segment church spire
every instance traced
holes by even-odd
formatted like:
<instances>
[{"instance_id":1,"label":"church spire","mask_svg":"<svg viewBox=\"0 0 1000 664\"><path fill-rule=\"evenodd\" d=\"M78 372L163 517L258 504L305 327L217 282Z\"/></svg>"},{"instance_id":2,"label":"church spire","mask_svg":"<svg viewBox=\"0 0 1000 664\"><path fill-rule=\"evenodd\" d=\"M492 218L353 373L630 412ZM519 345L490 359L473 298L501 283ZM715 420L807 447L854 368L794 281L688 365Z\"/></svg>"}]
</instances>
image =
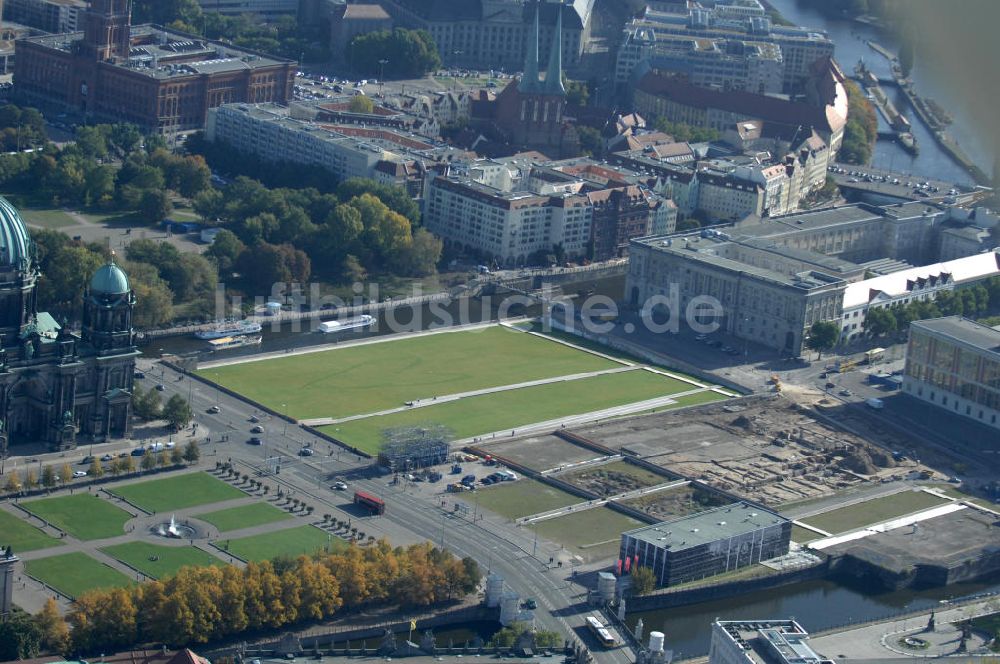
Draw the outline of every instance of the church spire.
<instances>
[{"instance_id":1,"label":"church spire","mask_svg":"<svg viewBox=\"0 0 1000 664\"><path fill-rule=\"evenodd\" d=\"M539 3L535 4L535 13L532 31L528 34L528 46L523 73L518 86L518 90L522 92L536 92L539 86L538 55L539 25Z\"/></svg>"},{"instance_id":2,"label":"church spire","mask_svg":"<svg viewBox=\"0 0 1000 664\"><path fill-rule=\"evenodd\" d=\"M556 5L557 15L552 44L551 44L547 71L543 89L547 94L565 95L565 88L562 82L562 25L563 5L561 2Z\"/></svg>"}]
</instances>

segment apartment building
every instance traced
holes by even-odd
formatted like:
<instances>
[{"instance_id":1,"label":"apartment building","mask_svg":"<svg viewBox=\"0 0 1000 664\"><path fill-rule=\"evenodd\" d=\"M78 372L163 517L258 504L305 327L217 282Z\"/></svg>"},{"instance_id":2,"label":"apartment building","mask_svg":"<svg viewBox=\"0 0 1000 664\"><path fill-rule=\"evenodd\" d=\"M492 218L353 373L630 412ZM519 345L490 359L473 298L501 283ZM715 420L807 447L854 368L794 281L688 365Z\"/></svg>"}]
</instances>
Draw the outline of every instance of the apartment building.
<instances>
[{"instance_id":1,"label":"apartment building","mask_svg":"<svg viewBox=\"0 0 1000 664\"><path fill-rule=\"evenodd\" d=\"M761 94L782 92L784 82L784 64L781 49L772 43L761 41L715 38L700 38L683 35L658 34L654 28L642 26L626 34L616 56L615 81L624 84L652 69L685 75L693 85L724 90L744 90Z\"/></svg>"},{"instance_id":2,"label":"apartment building","mask_svg":"<svg viewBox=\"0 0 1000 664\"><path fill-rule=\"evenodd\" d=\"M284 106L273 104L232 104L211 110L206 135L209 141L220 141L240 151L257 156L267 161L317 165L329 170L339 179L366 177L406 188L416 198L421 195L424 176L424 165L466 155L426 137L418 136L390 127L358 123L311 121L293 117Z\"/></svg>"},{"instance_id":3,"label":"apartment building","mask_svg":"<svg viewBox=\"0 0 1000 664\"><path fill-rule=\"evenodd\" d=\"M813 93L808 101L796 101L738 90L722 91L695 86L682 76L654 71L647 72L636 84L634 92L635 111L648 118L662 117L670 121L727 132L734 127L747 123L760 122L768 135L779 135L796 144L814 132L828 148L832 159L839 150L847 120L847 94L843 86L844 76L835 63L829 61L817 67L810 84Z\"/></svg>"},{"instance_id":4,"label":"apartment building","mask_svg":"<svg viewBox=\"0 0 1000 664\"><path fill-rule=\"evenodd\" d=\"M687 3L659 11L649 8L640 16L625 24L621 49L618 54L620 69L630 71L642 60L643 46L648 40L669 42L679 38L732 40L771 44L779 49L782 72L781 92L791 94L803 92L808 78L815 63L834 56L834 43L823 32L801 27L775 25L755 7L732 3L716 3L713 8L706 8L696 3ZM649 54L655 53L657 49L653 46Z\"/></svg>"},{"instance_id":5,"label":"apartment building","mask_svg":"<svg viewBox=\"0 0 1000 664\"><path fill-rule=\"evenodd\" d=\"M516 157L502 160L479 160L466 164L453 164L446 173L429 178L425 195L424 223L427 228L458 249L478 253L505 265L524 265L534 253L551 251L556 244L561 245L568 256L602 260L625 254L630 239L651 233L655 227L672 228L676 221L676 208L640 185L613 179L599 183L574 166L559 162L537 163L533 159Z\"/></svg>"},{"instance_id":6,"label":"apartment building","mask_svg":"<svg viewBox=\"0 0 1000 664\"><path fill-rule=\"evenodd\" d=\"M49 33L61 33L74 32L83 27L82 19L87 7L87 0L6 0L2 3L4 17L9 20L33 27Z\"/></svg>"}]
</instances>

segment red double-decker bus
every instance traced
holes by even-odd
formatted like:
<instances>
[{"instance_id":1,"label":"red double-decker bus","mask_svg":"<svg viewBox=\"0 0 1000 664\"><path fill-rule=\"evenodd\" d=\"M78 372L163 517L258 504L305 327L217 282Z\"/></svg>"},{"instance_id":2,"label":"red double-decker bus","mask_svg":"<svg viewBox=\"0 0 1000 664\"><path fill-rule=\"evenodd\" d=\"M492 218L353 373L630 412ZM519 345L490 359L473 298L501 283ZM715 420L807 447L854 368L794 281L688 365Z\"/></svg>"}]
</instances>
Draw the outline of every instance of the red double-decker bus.
<instances>
[{"instance_id":1,"label":"red double-decker bus","mask_svg":"<svg viewBox=\"0 0 1000 664\"><path fill-rule=\"evenodd\" d=\"M354 496L354 504L364 507L375 514L381 515L385 513L385 502L381 499L366 492L362 491L355 491Z\"/></svg>"}]
</instances>

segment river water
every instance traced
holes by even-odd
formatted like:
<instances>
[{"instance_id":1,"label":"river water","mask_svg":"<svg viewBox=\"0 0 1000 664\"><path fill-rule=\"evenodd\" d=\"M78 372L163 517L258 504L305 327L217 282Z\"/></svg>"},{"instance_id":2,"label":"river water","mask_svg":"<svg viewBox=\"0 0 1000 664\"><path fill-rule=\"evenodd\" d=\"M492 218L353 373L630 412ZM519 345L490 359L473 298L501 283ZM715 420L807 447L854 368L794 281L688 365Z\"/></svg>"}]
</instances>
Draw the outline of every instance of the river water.
<instances>
[{"instance_id":1,"label":"river water","mask_svg":"<svg viewBox=\"0 0 1000 664\"><path fill-rule=\"evenodd\" d=\"M721 600L668 609L629 613L626 621L632 629L640 618L644 621L644 636L654 629L666 634L667 647L673 650L676 657L694 657L708 653L711 622L717 619L779 619L796 618L808 632L816 632L854 623L888 618L900 614L936 606L942 601L980 593L1000 591L1000 576L981 583L965 583L922 591L872 592L870 588L860 588L827 580L806 581L774 589L741 595ZM820 653L835 659L839 653Z\"/></svg>"},{"instance_id":2,"label":"river water","mask_svg":"<svg viewBox=\"0 0 1000 664\"><path fill-rule=\"evenodd\" d=\"M769 0L771 4L789 20L800 25L825 31L836 44L835 57L847 76L852 76L855 66L861 58L879 78L891 78L890 62L866 45L866 40L873 40L894 53L898 51L898 45L891 35L867 25L845 20L830 18L794 0ZM971 177L940 148L928 128L921 122L901 91L894 87L886 87L886 91L897 107L911 121L920 149L919 156L912 156L895 142L878 140L871 164L879 168L958 183L972 183ZM918 57L911 74L917 92L923 96L932 98L954 117L954 122L948 130L974 162L987 173L991 172L993 157L985 141L979 140L972 121L962 100L951 98L944 85L932 76L928 67L922 67ZM879 114L879 131L890 131L883 117Z\"/></svg>"},{"instance_id":3,"label":"river water","mask_svg":"<svg viewBox=\"0 0 1000 664\"><path fill-rule=\"evenodd\" d=\"M145 356L153 358L165 353L185 355L200 352L203 360L248 356L263 352L274 352L315 345L336 343L397 333L497 320L498 316L508 317L521 315L538 316L541 312L540 304L523 305L515 298L497 297L461 298L444 305L439 303L417 307L398 307L391 312L381 311L376 315L377 323L370 328L349 330L338 334L323 334L313 331L318 323L307 321L278 325L264 324L262 344L212 353L206 351L207 342L196 339L191 335L155 338L143 349ZM624 291L624 275L595 280L591 279L562 285L562 294L571 295L591 292L620 300Z\"/></svg>"}]
</instances>

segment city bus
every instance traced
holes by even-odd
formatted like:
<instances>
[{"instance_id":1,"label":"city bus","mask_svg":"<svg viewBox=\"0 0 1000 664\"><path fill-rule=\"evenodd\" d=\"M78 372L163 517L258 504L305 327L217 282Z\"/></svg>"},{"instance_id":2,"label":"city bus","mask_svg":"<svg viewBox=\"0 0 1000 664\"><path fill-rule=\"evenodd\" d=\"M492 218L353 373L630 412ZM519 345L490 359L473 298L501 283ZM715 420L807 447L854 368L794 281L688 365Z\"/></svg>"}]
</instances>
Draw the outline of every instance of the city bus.
<instances>
[{"instance_id":1,"label":"city bus","mask_svg":"<svg viewBox=\"0 0 1000 664\"><path fill-rule=\"evenodd\" d=\"M870 350L866 352L866 361L868 365L872 365L877 363L884 359L885 352L886 348L876 348Z\"/></svg>"},{"instance_id":2,"label":"city bus","mask_svg":"<svg viewBox=\"0 0 1000 664\"><path fill-rule=\"evenodd\" d=\"M603 646L609 648L617 646L617 642L610 632L596 616L588 616L586 619L587 626L601 644Z\"/></svg>"},{"instance_id":3,"label":"city bus","mask_svg":"<svg viewBox=\"0 0 1000 664\"><path fill-rule=\"evenodd\" d=\"M362 491L355 491L353 503L365 508L374 514L381 515L385 513L385 502L381 499L366 492Z\"/></svg>"}]
</instances>

